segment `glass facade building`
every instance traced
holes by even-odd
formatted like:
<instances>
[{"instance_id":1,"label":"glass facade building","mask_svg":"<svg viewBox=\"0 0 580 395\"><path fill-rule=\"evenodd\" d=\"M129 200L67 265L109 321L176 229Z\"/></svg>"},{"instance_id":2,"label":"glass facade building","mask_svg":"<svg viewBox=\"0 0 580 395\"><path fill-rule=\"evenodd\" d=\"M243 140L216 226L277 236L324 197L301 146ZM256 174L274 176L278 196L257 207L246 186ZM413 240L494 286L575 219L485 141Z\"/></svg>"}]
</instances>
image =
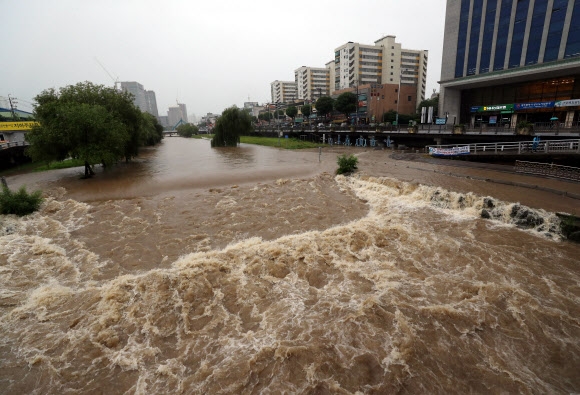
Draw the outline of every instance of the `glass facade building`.
<instances>
[{"instance_id":1,"label":"glass facade building","mask_svg":"<svg viewBox=\"0 0 580 395\"><path fill-rule=\"evenodd\" d=\"M580 98L580 0L448 0L447 5L441 79L440 105L439 114L446 114L457 123L469 124L475 127L477 123L489 123L493 118L494 126L498 119L513 127L518 120L541 122L557 119L564 126L578 122L580 106L556 107L557 103L571 103ZM486 113L482 109L499 108L505 103L508 108L501 113Z\"/></svg>"}]
</instances>

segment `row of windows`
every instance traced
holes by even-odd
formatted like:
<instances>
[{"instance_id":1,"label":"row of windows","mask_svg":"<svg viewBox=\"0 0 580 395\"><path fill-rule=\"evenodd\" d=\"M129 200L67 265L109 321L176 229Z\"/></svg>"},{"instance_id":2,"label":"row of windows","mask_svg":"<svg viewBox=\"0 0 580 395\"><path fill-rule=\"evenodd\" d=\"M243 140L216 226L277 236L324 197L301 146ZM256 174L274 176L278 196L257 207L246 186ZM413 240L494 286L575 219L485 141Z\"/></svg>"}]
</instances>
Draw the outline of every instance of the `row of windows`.
<instances>
[{"instance_id":1,"label":"row of windows","mask_svg":"<svg viewBox=\"0 0 580 395\"><path fill-rule=\"evenodd\" d=\"M485 10L483 0L462 0L459 24L455 70L455 78L464 77L464 66L466 65L466 75L502 70L506 67L514 68L526 65L554 61L559 58L562 36L568 11L568 0L499 0L487 0ZM580 1L576 0L571 15L567 41L564 52L564 58L580 56ZM495 50L492 53L494 33L496 37ZM528 20L529 10L532 19ZM544 50L540 47L545 42ZM471 25L469 18L471 8ZM512 17L512 11L515 7L515 12ZM544 38L544 30L548 32ZM479 55L479 71L477 64ZM526 34L527 25L529 29Z\"/></svg>"}]
</instances>

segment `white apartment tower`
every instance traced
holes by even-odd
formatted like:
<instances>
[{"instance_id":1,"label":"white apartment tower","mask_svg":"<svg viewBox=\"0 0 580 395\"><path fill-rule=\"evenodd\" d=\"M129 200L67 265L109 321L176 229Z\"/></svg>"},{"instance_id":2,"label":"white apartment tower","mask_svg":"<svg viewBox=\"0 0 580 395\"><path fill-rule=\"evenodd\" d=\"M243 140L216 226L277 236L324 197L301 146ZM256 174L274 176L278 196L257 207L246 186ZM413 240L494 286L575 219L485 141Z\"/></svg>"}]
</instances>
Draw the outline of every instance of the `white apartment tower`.
<instances>
[{"instance_id":1,"label":"white apartment tower","mask_svg":"<svg viewBox=\"0 0 580 395\"><path fill-rule=\"evenodd\" d=\"M331 92L355 86L367 84L402 84L417 85L417 96L419 101L425 100L426 81L428 54L428 50L414 50L402 48L401 44L395 41L396 36L388 35L378 40L372 45L349 42L335 49L335 54L333 79L331 83ZM327 63L327 67L333 67Z\"/></svg>"},{"instance_id":2,"label":"white apartment tower","mask_svg":"<svg viewBox=\"0 0 580 395\"><path fill-rule=\"evenodd\" d=\"M295 81L297 85L297 99L315 100L321 97L330 95L330 79L329 70L326 68L317 68L302 66L294 71L295 75Z\"/></svg>"},{"instance_id":3,"label":"white apartment tower","mask_svg":"<svg viewBox=\"0 0 580 395\"><path fill-rule=\"evenodd\" d=\"M279 81L277 80L271 83L271 98L273 103L293 103L297 98L297 86L296 82L292 81Z\"/></svg>"}]
</instances>

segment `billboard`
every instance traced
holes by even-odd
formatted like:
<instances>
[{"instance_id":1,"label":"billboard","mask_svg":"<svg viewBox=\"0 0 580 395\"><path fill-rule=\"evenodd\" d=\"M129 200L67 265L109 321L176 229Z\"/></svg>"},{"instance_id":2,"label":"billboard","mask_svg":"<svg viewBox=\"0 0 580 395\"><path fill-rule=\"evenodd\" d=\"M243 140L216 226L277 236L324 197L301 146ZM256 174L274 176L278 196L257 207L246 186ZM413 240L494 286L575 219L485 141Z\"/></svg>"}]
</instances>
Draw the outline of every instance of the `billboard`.
<instances>
[{"instance_id":1,"label":"billboard","mask_svg":"<svg viewBox=\"0 0 580 395\"><path fill-rule=\"evenodd\" d=\"M0 122L0 131L12 131L31 130L33 126L38 125L40 124L38 122L30 121L23 121L21 122Z\"/></svg>"}]
</instances>

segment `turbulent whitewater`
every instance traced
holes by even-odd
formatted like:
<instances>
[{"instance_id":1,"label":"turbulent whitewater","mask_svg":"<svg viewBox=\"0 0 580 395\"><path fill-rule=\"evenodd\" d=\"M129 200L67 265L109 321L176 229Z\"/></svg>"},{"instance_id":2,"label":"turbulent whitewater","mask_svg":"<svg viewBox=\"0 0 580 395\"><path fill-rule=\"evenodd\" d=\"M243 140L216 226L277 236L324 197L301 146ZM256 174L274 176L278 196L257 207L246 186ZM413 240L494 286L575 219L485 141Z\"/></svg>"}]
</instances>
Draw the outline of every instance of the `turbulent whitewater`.
<instances>
[{"instance_id":1,"label":"turbulent whitewater","mask_svg":"<svg viewBox=\"0 0 580 395\"><path fill-rule=\"evenodd\" d=\"M127 393L244 394L305 393L370 394L403 393L570 393L580 391L580 247L559 239L557 217L551 212L522 208L538 219L522 227L520 205L470 193L464 194L383 177L333 177L325 174L307 179L286 179L244 187L214 189L189 197L199 202L190 208L184 200L138 198L84 203L68 198L65 190L55 188L39 213L23 219L0 217L0 393ZM491 219L480 218L483 208L494 212ZM166 222L170 211L184 220Z\"/></svg>"}]
</instances>

